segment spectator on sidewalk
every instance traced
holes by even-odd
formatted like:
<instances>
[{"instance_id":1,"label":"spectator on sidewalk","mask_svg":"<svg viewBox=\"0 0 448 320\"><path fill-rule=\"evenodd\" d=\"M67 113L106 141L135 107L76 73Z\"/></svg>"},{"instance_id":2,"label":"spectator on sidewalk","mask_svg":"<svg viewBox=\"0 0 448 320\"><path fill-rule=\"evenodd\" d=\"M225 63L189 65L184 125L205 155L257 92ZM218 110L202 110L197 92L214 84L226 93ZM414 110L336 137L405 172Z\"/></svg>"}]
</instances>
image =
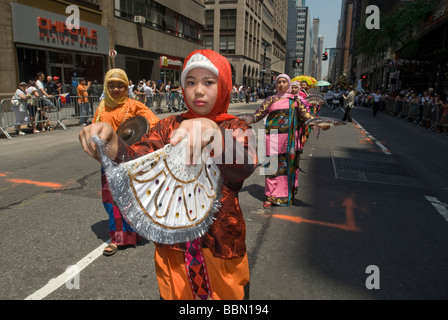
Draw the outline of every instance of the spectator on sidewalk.
<instances>
[{"instance_id":1,"label":"spectator on sidewalk","mask_svg":"<svg viewBox=\"0 0 448 320\"><path fill-rule=\"evenodd\" d=\"M21 136L27 135L21 130L21 124L23 124L28 116L26 105L26 86L27 86L25 82L21 82L18 87L11 101L12 107L13 112L14 110L16 121L16 133Z\"/></svg>"},{"instance_id":2,"label":"spectator on sidewalk","mask_svg":"<svg viewBox=\"0 0 448 320\"><path fill-rule=\"evenodd\" d=\"M160 80L159 79L156 85L155 94L156 107L155 111L156 113L160 113L162 110L161 108L163 96L163 88L164 86L162 81Z\"/></svg>"},{"instance_id":3,"label":"spectator on sidewalk","mask_svg":"<svg viewBox=\"0 0 448 320\"><path fill-rule=\"evenodd\" d=\"M134 96L134 85L132 81L133 80L129 80L128 91L128 97L132 99L136 98Z\"/></svg>"},{"instance_id":4,"label":"spectator on sidewalk","mask_svg":"<svg viewBox=\"0 0 448 320\"><path fill-rule=\"evenodd\" d=\"M44 84L45 76L42 72L38 72L36 80L36 87L38 91L40 99L39 100L39 105L38 109L39 113L39 119L37 119L41 124L41 131L44 132L47 130L51 130L50 125L49 119L46 117L47 107L54 109L55 107L54 103L50 99L54 98L52 95L48 94L46 90Z\"/></svg>"},{"instance_id":5,"label":"spectator on sidewalk","mask_svg":"<svg viewBox=\"0 0 448 320\"><path fill-rule=\"evenodd\" d=\"M167 81L169 82L164 86L164 90L163 91L165 94L166 101L166 105L168 109L169 112L173 112L172 108L171 99L171 81Z\"/></svg>"},{"instance_id":6,"label":"spectator on sidewalk","mask_svg":"<svg viewBox=\"0 0 448 320\"><path fill-rule=\"evenodd\" d=\"M146 98L146 105L148 108L152 108L153 104L153 88L151 84L151 81L148 80L146 86L144 86L144 90L143 88Z\"/></svg>"},{"instance_id":7,"label":"spectator on sidewalk","mask_svg":"<svg viewBox=\"0 0 448 320\"><path fill-rule=\"evenodd\" d=\"M171 86L170 93L171 91L171 96L170 98L172 106L171 107L171 112L176 112L180 110L181 108L180 102L178 98L178 92L180 88L177 81ZM175 105L176 99L178 102L178 106L176 109Z\"/></svg>"},{"instance_id":8,"label":"spectator on sidewalk","mask_svg":"<svg viewBox=\"0 0 448 320\"><path fill-rule=\"evenodd\" d=\"M84 79L83 78L77 88L77 93L79 97L78 99L78 103L80 107L80 116L81 116L79 124L82 126L86 126L88 123L89 116L91 115L88 95L88 91L90 88L91 84L90 80L86 85L86 80Z\"/></svg>"},{"instance_id":9,"label":"spectator on sidewalk","mask_svg":"<svg viewBox=\"0 0 448 320\"><path fill-rule=\"evenodd\" d=\"M29 98L27 102L27 106L30 118L31 125L33 132L33 134L39 133L41 132L36 129L36 115L38 110L38 106L39 94L37 89L35 86L35 81L31 80L30 80L28 84L28 88L26 90L26 96L29 97Z\"/></svg>"},{"instance_id":10,"label":"spectator on sidewalk","mask_svg":"<svg viewBox=\"0 0 448 320\"><path fill-rule=\"evenodd\" d=\"M448 119L447 121L448 113L448 104L447 95L445 93L439 94L436 99L436 104L438 108L440 108L441 117L440 121L440 125L437 131L440 133L445 133L445 135L448 131Z\"/></svg>"}]
</instances>

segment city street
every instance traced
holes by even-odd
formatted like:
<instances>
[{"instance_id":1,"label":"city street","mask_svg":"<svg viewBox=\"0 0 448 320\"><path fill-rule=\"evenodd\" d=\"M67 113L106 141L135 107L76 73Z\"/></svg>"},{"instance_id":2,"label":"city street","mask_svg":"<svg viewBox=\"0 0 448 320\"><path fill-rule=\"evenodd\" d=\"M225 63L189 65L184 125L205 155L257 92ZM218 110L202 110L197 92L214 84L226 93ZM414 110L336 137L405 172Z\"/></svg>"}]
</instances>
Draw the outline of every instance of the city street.
<instances>
[{"instance_id":1,"label":"city street","mask_svg":"<svg viewBox=\"0 0 448 320\"><path fill-rule=\"evenodd\" d=\"M250 300L448 300L448 213L447 209L448 197L448 138L383 113L374 118L371 110L358 107L352 111L354 122L322 132L318 139L313 132L305 147L301 162L300 186L295 206L264 209L264 177L259 174L259 169L246 181L240 195L240 202L247 225L247 247L251 271ZM78 141L79 126L69 126L67 131L60 129L52 132L0 140L0 235L2 276L0 280L0 300L158 300L159 296L153 260L154 245L147 241L137 247L120 251L112 257L103 256L102 251L109 241L107 216L101 202L100 165L84 154ZM260 102L249 104L232 104L229 113L236 114L255 111ZM320 116L343 118L342 108L335 113L324 105ZM253 126L256 130L265 128L262 121ZM77 271L81 272L72 280L66 280Z\"/></svg>"}]
</instances>

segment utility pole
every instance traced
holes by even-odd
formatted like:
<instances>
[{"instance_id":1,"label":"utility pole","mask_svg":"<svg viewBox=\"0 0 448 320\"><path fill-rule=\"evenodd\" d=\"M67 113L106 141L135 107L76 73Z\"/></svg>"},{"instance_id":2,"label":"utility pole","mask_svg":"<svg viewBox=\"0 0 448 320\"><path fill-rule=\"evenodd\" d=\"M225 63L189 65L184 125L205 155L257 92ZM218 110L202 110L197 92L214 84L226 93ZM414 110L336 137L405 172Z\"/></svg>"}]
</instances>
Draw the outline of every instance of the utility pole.
<instances>
[{"instance_id":1,"label":"utility pole","mask_svg":"<svg viewBox=\"0 0 448 320\"><path fill-rule=\"evenodd\" d=\"M263 63L262 78L262 88L264 91L265 85L265 81L266 67L266 59L267 51L266 53L267 48L271 46L271 44L270 44L265 41L264 40L262 44L264 47L264 59Z\"/></svg>"}]
</instances>

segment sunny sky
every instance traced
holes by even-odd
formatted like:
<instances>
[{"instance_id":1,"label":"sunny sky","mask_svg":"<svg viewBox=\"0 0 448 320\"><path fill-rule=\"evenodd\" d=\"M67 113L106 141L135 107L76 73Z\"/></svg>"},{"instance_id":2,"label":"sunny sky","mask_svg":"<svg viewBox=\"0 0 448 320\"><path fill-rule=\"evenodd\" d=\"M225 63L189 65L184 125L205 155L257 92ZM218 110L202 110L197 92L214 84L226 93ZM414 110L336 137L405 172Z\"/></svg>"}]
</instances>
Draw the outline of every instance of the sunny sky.
<instances>
[{"instance_id":1,"label":"sunny sky","mask_svg":"<svg viewBox=\"0 0 448 320\"><path fill-rule=\"evenodd\" d=\"M332 48L336 46L336 42L338 23L340 16L341 10L342 0L306 0L306 6L309 7L310 15L310 19L319 18L320 20L320 25L319 34L324 36L324 48ZM328 61L323 61L322 70L322 77L326 77L327 75L329 65Z\"/></svg>"}]
</instances>

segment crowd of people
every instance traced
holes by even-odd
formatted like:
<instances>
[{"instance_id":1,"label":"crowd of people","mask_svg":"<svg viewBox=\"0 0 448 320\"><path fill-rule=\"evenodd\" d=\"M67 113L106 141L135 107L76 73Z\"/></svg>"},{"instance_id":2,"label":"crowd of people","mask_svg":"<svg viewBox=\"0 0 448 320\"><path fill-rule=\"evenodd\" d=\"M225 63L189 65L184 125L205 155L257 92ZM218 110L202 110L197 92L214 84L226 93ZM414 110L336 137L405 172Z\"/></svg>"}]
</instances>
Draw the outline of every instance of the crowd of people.
<instances>
[{"instance_id":1,"label":"crowd of people","mask_svg":"<svg viewBox=\"0 0 448 320\"><path fill-rule=\"evenodd\" d=\"M165 83L161 80L156 81L143 79L134 84L132 80L129 81L128 92L129 97L145 104L149 108L153 109L157 113L162 113L162 102L164 98L166 102L167 111L172 113L187 109L184 102L184 99L181 88L178 82L174 82L168 81Z\"/></svg>"},{"instance_id":2,"label":"crowd of people","mask_svg":"<svg viewBox=\"0 0 448 320\"><path fill-rule=\"evenodd\" d=\"M38 72L36 76L35 80L31 80L27 83L22 81L18 86L11 101L12 109L15 113L16 119L16 133L19 135L26 135L21 128L21 123L30 123L30 126L34 134L53 130L50 126L50 122L46 114L50 110L60 106L60 100L59 95L62 94L62 86L57 76L54 77L50 76L45 77L44 73Z\"/></svg>"},{"instance_id":3,"label":"crowd of people","mask_svg":"<svg viewBox=\"0 0 448 320\"><path fill-rule=\"evenodd\" d=\"M374 118L381 111L386 112L393 116L400 118L406 118L415 124L424 126L428 128L435 123L437 132L447 134L448 132L448 89L444 92L436 92L434 88L428 88L427 90L419 91L411 88L407 88L399 91L386 91L382 90L370 91L366 91L362 90L356 91L354 106L372 109ZM329 106L335 111L338 107L342 105L344 99L343 97L349 94L349 90L341 89L330 90L325 93L325 98ZM427 113L425 116L425 107L428 111L429 115L434 114L431 120ZM388 104L393 107L388 108Z\"/></svg>"}]
</instances>

